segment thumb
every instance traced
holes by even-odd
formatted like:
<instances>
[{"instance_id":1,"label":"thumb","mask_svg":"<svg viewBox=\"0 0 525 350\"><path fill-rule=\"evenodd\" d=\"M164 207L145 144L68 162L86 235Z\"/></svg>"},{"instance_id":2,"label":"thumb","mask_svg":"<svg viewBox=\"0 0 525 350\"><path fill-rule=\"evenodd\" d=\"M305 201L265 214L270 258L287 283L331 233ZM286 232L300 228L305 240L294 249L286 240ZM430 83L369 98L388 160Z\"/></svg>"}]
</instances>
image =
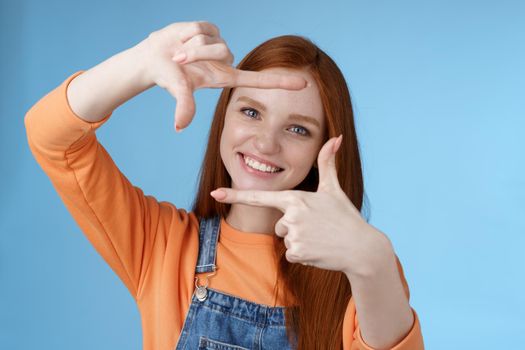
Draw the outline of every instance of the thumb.
<instances>
[{"instance_id":1,"label":"thumb","mask_svg":"<svg viewBox=\"0 0 525 350\"><path fill-rule=\"evenodd\" d=\"M334 137L330 139L324 144L319 153L318 158L319 182L318 191L329 191L340 187L337 172L335 161L335 156L341 144L342 140L342 134L338 137Z\"/></svg>"},{"instance_id":2,"label":"thumb","mask_svg":"<svg viewBox=\"0 0 525 350\"><path fill-rule=\"evenodd\" d=\"M168 62L162 67L166 72L163 76L163 82L161 86L167 90L176 100L176 106L174 118L175 129L179 132L181 130L191 123L196 110L193 94L193 90L184 73L180 67L172 62Z\"/></svg>"},{"instance_id":3,"label":"thumb","mask_svg":"<svg viewBox=\"0 0 525 350\"><path fill-rule=\"evenodd\" d=\"M191 90L186 87L181 87L179 84L178 88L174 88L173 94L176 99L175 122L175 128L177 132L179 132L190 124L195 114L196 108L194 98Z\"/></svg>"}]
</instances>

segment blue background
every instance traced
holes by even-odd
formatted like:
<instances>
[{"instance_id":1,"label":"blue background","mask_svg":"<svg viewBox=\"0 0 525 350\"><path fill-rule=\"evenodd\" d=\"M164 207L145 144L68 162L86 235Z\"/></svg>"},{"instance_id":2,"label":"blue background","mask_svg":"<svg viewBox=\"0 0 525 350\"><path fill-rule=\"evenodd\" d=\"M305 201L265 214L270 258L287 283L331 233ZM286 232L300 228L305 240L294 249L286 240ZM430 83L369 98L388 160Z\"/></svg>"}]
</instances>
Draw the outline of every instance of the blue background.
<instances>
[{"instance_id":1,"label":"blue background","mask_svg":"<svg viewBox=\"0 0 525 350\"><path fill-rule=\"evenodd\" d=\"M308 36L336 60L347 78L354 102L371 222L390 237L404 268L411 292L410 301L420 318L427 349L477 349L514 348L525 342L524 252L525 240L525 122L524 118L525 42L525 4L521 1L276 1L57 1L2 1L0 15L1 50L0 159L0 342L2 349L142 349L140 315L126 288L90 245L64 207L49 180L29 153L22 119L29 108L73 72L89 68L142 40L151 32L176 21L207 20L217 24L238 61L256 45L273 36L292 33ZM188 209L192 199L210 122L219 90L198 90L196 120L179 135L172 130L175 102L167 92L156 86L116 109L111 119L98 132L99 138L128 178L147 193Z\"/></svg>"}]
</instances>

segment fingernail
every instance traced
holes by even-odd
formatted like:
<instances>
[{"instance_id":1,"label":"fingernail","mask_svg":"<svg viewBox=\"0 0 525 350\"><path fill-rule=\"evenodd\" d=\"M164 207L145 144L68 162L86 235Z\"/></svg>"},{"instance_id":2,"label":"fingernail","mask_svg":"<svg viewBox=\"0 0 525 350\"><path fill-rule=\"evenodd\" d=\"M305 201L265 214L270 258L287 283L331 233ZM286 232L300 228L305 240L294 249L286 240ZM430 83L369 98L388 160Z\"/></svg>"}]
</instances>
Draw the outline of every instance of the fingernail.
<instances>
[{"instance_id":1,"label":"fingernail","mask_svg":"<svg viewBox=\"0 0 525 350\"><path fill-rule=\"evenodd\" d=\"M174 55L172 58L173 61L180 62L184 61L186 58L186 54L184 52L180 52L180 53Z\"/></svg>"},{"instance_id":2,"label":"fingernail","mask_svg":"<svg viewBox=\"0 0 525 350\"><path fill-rule=\"evenodd\" d=\"M176 123L175 128L177 133L180 133L182 131L182 127L181 129Z\"/></svg>"},{"instance_id":3,"label":"fingernail","mask_svg":"<svg viewBox=\"0 0 525 350\"><path fill-rule=\"evenodd\" d=\"M212 196L216 199L221 200L225 198L226 198L226 193L224 191L220 190L215 190L210 193L211 197Z\"/></svg>"}]
</instances>

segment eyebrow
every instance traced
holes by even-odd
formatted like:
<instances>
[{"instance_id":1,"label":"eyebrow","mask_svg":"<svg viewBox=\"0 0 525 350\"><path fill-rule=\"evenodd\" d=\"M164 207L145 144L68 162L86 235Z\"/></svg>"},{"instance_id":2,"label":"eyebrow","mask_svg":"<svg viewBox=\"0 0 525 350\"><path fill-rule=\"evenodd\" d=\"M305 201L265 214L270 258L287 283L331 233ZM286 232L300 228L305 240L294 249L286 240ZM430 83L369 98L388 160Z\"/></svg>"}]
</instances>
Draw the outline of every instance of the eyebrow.
<instances>
[{"instance_id":1,"label":"eyebrow","mask_svg":"<svg viewBox=\"0 0 525 350\"><path fill-rule=\"evenodd\" d=\"M304 122L312 124L316 126L320 129L322 129L318 120L312 117L295 113L293 113L289 115L290 119ZM267 109L265 105L260 102L250 98L246 96L241 96L237 99L237 103L239 101L243 101L249 103L259 109L263 111L267 111Z\"/></svg>"}]
</instances>

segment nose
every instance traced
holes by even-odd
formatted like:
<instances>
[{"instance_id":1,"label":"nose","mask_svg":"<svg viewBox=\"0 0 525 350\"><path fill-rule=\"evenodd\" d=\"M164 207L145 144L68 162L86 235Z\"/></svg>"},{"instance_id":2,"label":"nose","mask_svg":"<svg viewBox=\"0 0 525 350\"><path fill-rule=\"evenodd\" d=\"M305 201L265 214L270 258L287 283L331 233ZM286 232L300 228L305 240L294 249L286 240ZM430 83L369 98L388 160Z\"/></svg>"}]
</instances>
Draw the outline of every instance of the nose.
<instances>
[{"instance_id":1,"label":"nose","mask_svg":"<svg viewBox=\"0 0 525 350\"><path fill-rule=\"evenodd\" d=\"M255 140L255 148L262 154L274 154L279 153L281 149L278 136L275 132L268 130L260 130L260 132L256 135Z\"/></svg>"}]
</instances>

